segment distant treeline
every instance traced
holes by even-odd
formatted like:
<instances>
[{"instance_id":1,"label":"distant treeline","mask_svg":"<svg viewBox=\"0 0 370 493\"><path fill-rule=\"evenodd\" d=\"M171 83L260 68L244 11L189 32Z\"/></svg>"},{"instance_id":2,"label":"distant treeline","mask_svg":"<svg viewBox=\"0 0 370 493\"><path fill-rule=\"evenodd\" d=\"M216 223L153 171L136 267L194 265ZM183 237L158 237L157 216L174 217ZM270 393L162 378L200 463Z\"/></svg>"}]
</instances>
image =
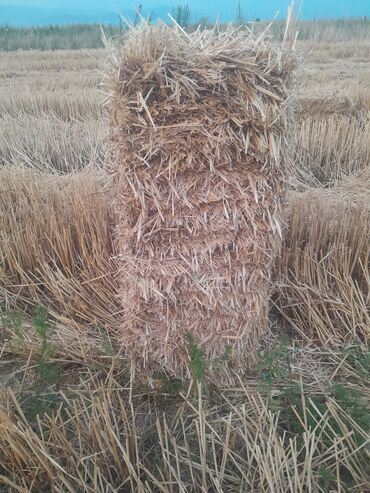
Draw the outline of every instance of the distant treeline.
<instances>
[{"instance_id":1,"label":"distant treeline","mask_svg":"<svg viewBox=\"0 0 370 493\"><path fill-rule=\"evenodd\" d=\"M101 26L97 24L72 24L70 25L57 25L30 27L24 27L0 26L0 50L9 51L20 50L28 50L32 49L39 50L98 48L103 46L102 37L102 27L108 38L119 35L120 30L119 27L110 25Z\"/></svg>"},{"instance_id":2,"label":"distant treeline","mask_svg":"<svg viewBox=\"0 0 370 493\"><path fill-rule=\"evenodd\" d=\"M102 28L108 38L117 38L128 27L123 21L117 25L81 24L58 25L31 27L15 27L7 25L0 26L0 51L28 50L32 49L41 50L72 49L91 49L103 47L102 36ZM298 39L316 42L370 41L370 20L366 18L358 18L354 19L314 20L297 22ZM205 17L195 22L191 22L190 12L185 8L174 9L173 16L178 24L190 31L199 27L212 27ZM241 15L236 17L234 24L253 30L257 33L266 27L267 22L252 21L246 22ZM270 32L273 37L280 39L284 32L284 21L278 20L273 25ZM139 14L135 23L140 21Z\"/></svg>"}]
</instances>

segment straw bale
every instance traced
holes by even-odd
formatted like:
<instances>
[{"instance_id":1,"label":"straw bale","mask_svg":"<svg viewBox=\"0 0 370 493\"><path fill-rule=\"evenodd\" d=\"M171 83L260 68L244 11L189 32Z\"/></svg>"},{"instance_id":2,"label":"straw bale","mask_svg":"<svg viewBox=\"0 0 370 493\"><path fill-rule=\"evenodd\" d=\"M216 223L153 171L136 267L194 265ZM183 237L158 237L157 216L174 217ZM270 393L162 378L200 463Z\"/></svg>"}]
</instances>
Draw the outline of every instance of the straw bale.
<instances>
[{"instance_id":1,"label":"straw bale","mask_svg":"<svg viewBox=\"0 0 370 493\"><path fill-rule=\"evenodd\" d=\"M261 35L259 39L238 30L184 32L180 27L152 26L144 23L126 34L121 48L111 53L115 72L110 77L111 96L109 100L113 149L116 230L121 297L125 312L122 323L122 341L139 369L167 371L178 375L187 365L187 334L191 334L210 365L231 346L234 360L242 365L249 358L257 340L266 331L272 267L281 243L282 215L281 203L284 192L285 160L289 130L287 103L293 63L291 57L268 46Z\"/></svg>"}]
</instances>

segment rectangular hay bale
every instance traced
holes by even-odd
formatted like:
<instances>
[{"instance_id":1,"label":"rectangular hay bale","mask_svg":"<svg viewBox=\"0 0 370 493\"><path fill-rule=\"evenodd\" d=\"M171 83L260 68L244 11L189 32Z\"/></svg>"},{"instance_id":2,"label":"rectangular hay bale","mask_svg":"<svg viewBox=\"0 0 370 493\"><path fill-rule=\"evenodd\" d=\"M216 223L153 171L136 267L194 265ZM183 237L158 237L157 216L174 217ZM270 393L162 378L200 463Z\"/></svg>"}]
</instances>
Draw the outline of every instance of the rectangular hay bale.
<instances>
[{"instance_id":1,"label":"rectangular hay bale","mask_svg":"<svg viewBox=\"0 0 370 493\"><path fill-rule=\"evenodd\" d=\"M163 24L154 26L143 23L140 27L131 29L124 37L122 48L114 54L115 70L110 80L111 88L110 106L115 182L116 236L122 300L125 312L122 324L122 341L139 369L167 371L172 374L182 374L187 364L187 335L191 334L210 364L231 346L233 360L240 365L245 364L260 336L266 331L273 264L281 244L282 203L289 122L287 102L292 71L292 58L268 45L262 37L258 39L236 29L198 31L188 34L178 27L173 28Z\"/></svg>"}]
</instances>

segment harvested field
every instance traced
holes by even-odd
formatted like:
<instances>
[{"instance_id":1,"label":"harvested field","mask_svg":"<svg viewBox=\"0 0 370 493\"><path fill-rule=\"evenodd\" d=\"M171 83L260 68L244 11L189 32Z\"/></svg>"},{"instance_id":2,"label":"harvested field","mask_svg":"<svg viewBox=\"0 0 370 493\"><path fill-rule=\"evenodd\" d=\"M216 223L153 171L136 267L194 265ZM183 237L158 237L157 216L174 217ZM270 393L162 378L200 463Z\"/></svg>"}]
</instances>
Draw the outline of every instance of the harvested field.
<instances>
[{"instance_id":1,"label":"harvested field","mask_svg":"<svg viewBox=\"0 0 370 493\"><path fill-rule=\"evenodd\" d=\"M119 311L115 295L117 290L114 282L115 272L113 265L111 231L113 227L112 213L109 207L109 192L105 192L104 185L107 180L103 173L84 171L80 173L59 176L16 166L0 168L0 220L2 235L0 286L1 298L9 307L43 304L54 312L57 320L70 320L76 328L80 325L85 329L89 326L113 326L114 314Z\"/></svg>"},{"instance_id":2,"label":"harvested field","mask_svg":"<svg viewBox=\"0 0 370 493\"><path fill-rule=\"evenodd\" d=\"M108 54L106 49L0 52L0 131L0 368L0 492L132 492L149 493L262 491L283 493L340 491L363 492L370 491L370 354L369 350L370 134L370 22L355 21L341 22L302 23L297 49L303 55L291 108L295 117L287 174L282 252L275 263L274 289L266 334L255 344L255 361L233 362L228 348L217 347L211 362L195 337L181 348L186 379L171 378L159 368L143 381L122 343L123 307L122 261L117 255L123 249L115 234L118 189L112 185L115 165L109 145L109 115L101 103L108 95L100 82ZM122 160L130 161L129 154L121 154Z\"/></svg>"},{"instance_id":3,"label":"harvested field","mask_svg":"<svg viewBox=\"0 0 370 493\"><path fill-rule=\"evenodd\" d=\"M310 341L314 340L324 347L339 347L357 338L365 342L369 339L370 317L369 309L370 294L369 257L370 223L369 206L370 202L369 173L360 175L358 181L364 180L364 189L352 178L352 188L348 191L348 179L327 190L316 189L294 195L290 198L288 227L282 256L279 260L277 269L281 278L278 288L279 297L277 303L281 312L292 327L300 333L302 337Z\"/></svg>"}]
</instances>

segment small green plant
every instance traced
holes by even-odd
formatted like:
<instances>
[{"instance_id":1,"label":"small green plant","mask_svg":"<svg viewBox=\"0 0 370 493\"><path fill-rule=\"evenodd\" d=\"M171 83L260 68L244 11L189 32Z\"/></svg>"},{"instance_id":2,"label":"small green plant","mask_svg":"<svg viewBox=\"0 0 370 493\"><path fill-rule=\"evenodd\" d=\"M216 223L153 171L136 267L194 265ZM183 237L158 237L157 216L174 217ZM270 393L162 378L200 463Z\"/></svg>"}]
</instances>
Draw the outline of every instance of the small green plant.
<instances>
[{"instance_id":1,"label":"small green plant","mask_svg":"<svg viewBox=\"0 0 370 493\"><path fill-rule=\"evenodd\" d=\"M36 309L36 313L32 320L34 329L37 335L44 340L45 340L48 331L49 331L50 327L50 323L48 319L48 312L46 308L42 306L38 306Z\"/></svg>"},{"instance_id":2,"label":"small green plant","mask_svg":"<svg viewBox=\"0 0 370 493\"><path fill-rule=\"evenodd\" d=\"M161 393L164 393L177 396L183 389L183 383L181 379L173 378L172 378L167 375L163 373L160 373L155 380L158 382Z\"/></svg>"},{"instance_id":3,"label":"small green plant","mask_svg":"<svg viewBox=\"0 0 370 493\"><path fill-rule=\"evenodd\" d=\"M54 363L50 362L50 359L55 355L55 349L49 339L52 329L52 325L48 318L48 312L46 308L42 306L36 308L36 313L33 319L33 327L37 335L41 341L41 346L39 358L36 369L38 377L40 377L46 384L51 385L58 383L60 376L59 367Z\"/></svg>"},{"instance_id":4,"label":"small green plant","mask_svg":"<svg viewBox=\"0 0 370 493\"><path fill-rule=\"evenodd\" d=\"M1 322L3 327L12 333L15 343L16 347L19 348L23 346L24 342L24 334L22 328L23 323L24 319L24 315L23 312L17 310L15 311L7 311L1 314Z\"/></svg>"},{"instance_id":5,"label":"small green plant","mask_svg":"<svg viewBox=\"0 0 370 493\"><path fill-rule=\"evenodd\" d=\"M232 354L232 347L229 345L227 345L220 359L223 364L225 364L229 362L231 358Z\"/></svg>"},{"instance_id":6,"label":"small green plant","mask_svg":"<svg viewBox=\"0 0 370 493\"><path fill-rule=\"evenodd\" d=\"M280 420L291 432L298 433L303 431L301 423L292 411L293 406L299 414L303 413L301 393L307 388L304 384L299 384L294 380L288 341L284 339L279 345L262 353L257 369L259 378L259 387L267 396L270 408L280 410ZM317 413L325 413L327 396L330 395L355 422L364 429L370 429L370 415L366 405L362 400L360 393L356 390L348 388L341 383L333 382L325 395L310 395L312 411L308 403L307 424L313 428L317 421ZM365 374L367 370L367 354L358 349L347 354L347 361L351 361ZM276 396L271 396L273 387L277 388Z\"/></svg>"},{"instance_id":7,"label":"small green plant","mask_svg":"<svg viewBox=\"0 0 370 493\"><path fill-rule=\"evenodd\" d=\"M321 465L318 472L319 477L321 486L326 490L324 491L329 491L332 486L335 486L335 476L331 470L326 467L322 465Z\"/></svg>"},{"instance_id":8,"label":"small green plant","mask_svg":"<svg viewBox=\"0 0 370 493\"><path fill-rule=\"evenodd\" d=\"M190 359L189 366L191 373L194 379L198 382L202 382L205 378L206 368L204 356L204 352L197 344L192 334L187 334L188 351Z\"/></svg>"},{"instance_id":9,"label":"small green plant","mask_svg":"<svg viewBox=\"0 0 370 493\"><path fill-rule=\"evenodd\" d=\"M42 306L36 307L36 313L32 320L33 329L40 341L40 349L38 359L36 365L36 375L31 395L27 395L23 403L24 409L27 415L31 420L35 419L37 415L57 408L61 404L60 399L57 399L53 386L59 383L60 379L60 370L57 364L51 361L55 353L55 349L53 345L50 341L50 336L54 327L48 317L48 310Z\"/></svg>"},{"instance_id":10,"label":"small green plant","mask_svg":"<svg viewBox=\"0 0 370 493\"><path fill-rule=\"evenodd\" d=\"M214 358L211 362L212 367L213 371L219 372L223 372L228 366L228 363L231 361L232 355L233 350L231 345L227 345L224 350L222 354L218 357Z\"/></svg>"},{"instance_id":11,"label":"small green plant","mask_svg":"<svg viewBox=\"0 0 370 493\"><path fill-rule=\"evenodd\" d=\"M370 351L366 350L364 352L359 344L350 347L344 351L345 359L346 363L351 367L358 376L365 379L370 380Z\"/></svg>"},{"instance_id":12,"label":"small green plant","mask_svg":"<svg viewBox=\"0 0 370 493\"><path fill-rule=\"evenodd\" d=\"M351 419L361 428L367 432L370 432L370 410L365 401L358 390L349 388L340 383L334 383L332 386L332 390L333 398ZM361 445L364 441L363 437L356 432L354 432L356 444Z\"/></svg>"},{"instance_id":13,"label":"small green plant","mask_svg":"<svg viewBox=\"0 0 370 493\"><path fill-rule=\"evenodd\" d=\"M284 338L280 344L271 349L267 349L261 353L260 359L257 368L257 372L259 379L259 390L267 396L267 400L271 405L271 394L273 385L285 384L287 381L291 382L292 371L290 357L288 349L289 343L288 339Z\"/></svg>"},{"instance_id":14,"label":"small green plant","mask_svg":"<svg viewBox=\"0 0 370 493\"><path fill-rule=\"evenodd\" d=\"M307 386L302 383L298 384L294 379L288 342L285 340L274 348L263 352L258 366L259 386L267 397L267 402L270 409L279 413L279 426L283 434L293 435L297 437L298 448L304 449L304 436L306 429L314 430L325 449L330 450L335 440L344 439L349 430L352 430L351 440L357 450L356 454L360 462L366 463L367 459L365 449L366 435L370 430L370 411L359 391L337 382L330 383L325 393L310 393ZM346 361L361 371L364 376L367 370L367 355L358 348L347 354ZM318 471L320 482L325 491L335 487L337 480L332 471L323 465ZM344 466L339 469L340 480L350 488L353 482L352 472ZM331 413L328 405L329 399L335 402L339 410L339 414ZM328 417L324 421L323 416Z\"/></svg>"},{"instance_id":15,"label":"small green plant","mask_svg":"<svg viewBox=\"0 0 370 493\"><path fill-rule=\"evenodd\" d=\"M111 357L115 356L116 352L112 344L109 336L107 335L109 334L104 334L104 338L103 345L102 349L106 355Z\"/></svg>"}]
</instances>

